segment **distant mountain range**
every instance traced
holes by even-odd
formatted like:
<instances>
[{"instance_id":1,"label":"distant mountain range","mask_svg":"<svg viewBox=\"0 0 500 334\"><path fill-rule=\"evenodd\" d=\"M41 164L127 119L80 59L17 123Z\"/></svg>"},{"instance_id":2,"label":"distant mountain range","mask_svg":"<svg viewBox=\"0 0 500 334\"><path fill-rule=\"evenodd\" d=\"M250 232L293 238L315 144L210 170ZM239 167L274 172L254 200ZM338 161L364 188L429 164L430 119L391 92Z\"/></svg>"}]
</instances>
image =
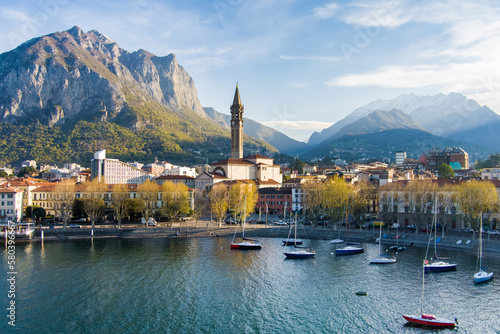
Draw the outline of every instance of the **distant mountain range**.
<instances>
[{"instance_id":1,"label":"distant mountain range","mask_svg":"<svg viewBox=\"0 0 500 334\"><path fill-rule=\"evenodd\" d=\"M411 129L416 131L407 132L406 136L414 136L420 131L428 132L433 137L427 137L427 148L436 147L442 147L445 143L449 146L461 146L472 153L482 156L499 151L500 139L500 116L485 106L481 107L477 102L457 93L451 93L447 95L440 94L433 96L419 96L412 94L401 95L392 100L377 100L355 110L343 119L326 129L312 134L308 141L311 149L302 153L305 157L318 158L332 152L330 148L339 140L347 136L371 134L371 138L378 135L385 137L384 131L399 129ZM411 145L406 150L417 153L423 147ZM372 146L373 156L381 156L383 151ZM395 147L396 150L405 150L403 147L399 148ZM351 137L347 139L353 140L355 138Z\"/></svg>"}]
</instances>

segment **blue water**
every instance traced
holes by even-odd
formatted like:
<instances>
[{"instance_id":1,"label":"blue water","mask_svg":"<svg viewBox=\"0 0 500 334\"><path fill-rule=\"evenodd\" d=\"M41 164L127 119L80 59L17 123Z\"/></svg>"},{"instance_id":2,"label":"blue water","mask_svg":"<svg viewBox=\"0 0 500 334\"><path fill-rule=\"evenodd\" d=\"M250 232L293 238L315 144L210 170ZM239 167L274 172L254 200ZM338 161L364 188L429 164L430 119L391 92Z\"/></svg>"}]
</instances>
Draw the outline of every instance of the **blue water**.
<instances>
[{"instance_id":1,"label":"blue water","mask_svg":"<svg viewBox=\"0 0 500 334\"><path fill-rule=\"evenodd\" d=\"M349 256L334 256L334 246L323 240L311 241L317 253L316 259L300 260L285 260L280 239L260 239L263 249L259 251L239 251L229 249L230 240L225 238L206 238L201 239L119 239L55 242L18 244L16 250L18 264L16 286L16 330L7 324L7 281L1 280L0 291L3 311L0 332L35 333L313 333L422 333L430 330L405 325L404 313L416 314L420 311L421 289L421 263L425 249L411 248L399 254L397 264L371 266L367 261L378 253L376 244L365 244L366 253ZM426 296L423 311L451 319L458 317L460 328L443 332L476 333L499 333L500 279L500 260L486 259L489 268L495 270L497 277L484 285L474 285L472 277L475 271L476 257L472 254L450 252L458 263L458 271L426 275ZM0 261L3 272L7 272L7 256L4 248ZM367 291L368 296L356 296L355 291Z\"/></svg>"}]
</instances>

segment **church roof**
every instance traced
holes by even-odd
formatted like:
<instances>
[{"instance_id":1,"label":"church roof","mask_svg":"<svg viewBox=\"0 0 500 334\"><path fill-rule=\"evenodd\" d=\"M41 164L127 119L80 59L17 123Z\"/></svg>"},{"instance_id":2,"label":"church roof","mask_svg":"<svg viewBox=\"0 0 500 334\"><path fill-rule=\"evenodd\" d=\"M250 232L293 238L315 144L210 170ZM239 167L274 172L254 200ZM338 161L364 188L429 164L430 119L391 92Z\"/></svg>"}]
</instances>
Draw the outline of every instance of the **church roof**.
<instances>
[{"instance_id":1,"label":"church roof","mask_svg":"<svg viewBox=\"0 0 500 334\"><path fill-rule=\"evenodd\" d=\"M268 159L272 160L272 158L257 154L252 154L254 155L247 156L242 159Z\"/></svg>"},{"instance_id":2,"label":"church roof","mask_svg":"<svg viewBox=\"0 0 500 334\"><path fill-rule=\"evenodd\" d=\"M212 163L211 166L216 165L227 165L231 164L244 165L254 165L254 163L250 161L243 159L238 159L230 158L218 162Z\"/></svg>"}]
</instances>

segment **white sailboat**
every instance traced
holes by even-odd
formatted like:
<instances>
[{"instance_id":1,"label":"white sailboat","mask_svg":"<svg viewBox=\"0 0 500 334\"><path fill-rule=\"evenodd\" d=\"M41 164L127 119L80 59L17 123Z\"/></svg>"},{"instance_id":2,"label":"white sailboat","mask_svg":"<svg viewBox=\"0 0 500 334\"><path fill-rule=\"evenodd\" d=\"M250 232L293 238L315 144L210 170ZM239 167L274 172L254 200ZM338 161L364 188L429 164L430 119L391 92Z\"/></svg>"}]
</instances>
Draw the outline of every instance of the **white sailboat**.
<instances>
[{"instance_id":1,"label":"white sailboat","mask_svg":"<svg viewBox=\"0 0 500 334\"><path fill-rule=\"evenodd\" d=\"M457 264L455 263L451 263L447 262L448 258L446 257L437 257L437 240L438 242L437 233L437 201L436 199L434 210L434 217L433 222L429 236L432 237L434 231L434 260L430 263L426 258L424 266L424 272L443 272L456 270Z\"/></svg>"},{"instance_id":2,"label":"white sailboat","mask_svg":"<svg viewBox=\"0 0 500 334\"><path fill-rule=\"evenodd\" d=\"M260 249L262 248L261 244L256 240L248 238L245 238L244 233L245 229L246 213L246 197L245 195L245 200L244 215L243 213L244 218L242 222L242 238L241 242L235 242L236 232L237 234L237 227L233 236L233 239L230 245L231 250L232 249L236 249L247 250Z\"/></svg>"},{"instance_id":3,"label":"white sailboat","mask_svg":"<svg viewBox=\"0 0 500 334\"><path fill-rule=\"evenodd\" d=\"M315 256L315 251L311 251L300 246L298 246L297 240L297 223L295 220L295 227L294 238L295 242L291 241L289 244L289 237L287 240L285 244L285 245L289 245L293 244L294 246L294 250L287 252L283 252L286 257L286 258L293 259L300 259L311 258ZM301 239L300 244L303 243Z\"/></svg>"},{"instance_id":4,"label":"white sailboat","mask_svg":"<svg viewBox=\"0 0 500 334\"><path fill-rule=\"evenodd\" d=\"M479 240L478 261L478 265L479 271L474 274L474 281L475 283L479 283L484 282L490 280L493 276L493 272L488 272L485 270L487 269L482 267L482 253L483 249L482 240L483 229L482 216L482 211L481 213L480 226L479 236Z\"/></svg>"},{"instance_id":5,"label":"white sailboat","mask_svg":"<svg viewBox=\"0 0 500 334\"><path fill-rule=\"evenodd\" d=\"M394 263L396 262L396 258L391 256L385 255L382 254L381 240L382 238L382 225L384 224L380 224L380 229L379 236L378 241L379 239L379 252L378 257L369 260L370 264L387 264Z\"/></svg>"}]
</instances>

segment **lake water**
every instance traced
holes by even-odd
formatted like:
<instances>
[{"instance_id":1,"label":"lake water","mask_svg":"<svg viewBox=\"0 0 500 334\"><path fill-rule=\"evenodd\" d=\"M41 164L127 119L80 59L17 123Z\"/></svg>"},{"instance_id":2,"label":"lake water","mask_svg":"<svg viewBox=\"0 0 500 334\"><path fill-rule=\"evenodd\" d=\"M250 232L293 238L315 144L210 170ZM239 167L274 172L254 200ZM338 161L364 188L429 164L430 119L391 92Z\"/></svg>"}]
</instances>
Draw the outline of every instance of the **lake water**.
<instances>
[{"instance_id":1,"label":"lake water","mask_svg":"<svg viewBox=\"0 0 500 334\"><path fill-rule=\"evenodd\" d=\"M397 264L371 265L367 261L378 254L377 244L364 244L366 253L349 256L334 256L334 246L323 240L313 240L312 245L317 253L316 258L303 260L285 260L280 239L259 239L264 249L256 251L230 250L228 238L203 238L199 239L106 239L44 243L17 244L16 317L16 330L7 324L8 286L5 279L1 280L0 289L3 313L0 332L36 333L422 333L430 330L405 325L404 313L415 314L420 311L421 289L421 263L426 250L412 247L399 254ZM458 263L458 271L426 275L426 296L424 311L449 319L458 318L459 328L443 332L476 333L500 333L500 260L487 258L488 267L496 272L497 278L482 285L473 285L476 259L472 254L450 252ZM7 255L4 247L0 262L5 274L7 270ZM355 291L367 291L367 296L356 296Z\"/></svg>"}]
</instances>

